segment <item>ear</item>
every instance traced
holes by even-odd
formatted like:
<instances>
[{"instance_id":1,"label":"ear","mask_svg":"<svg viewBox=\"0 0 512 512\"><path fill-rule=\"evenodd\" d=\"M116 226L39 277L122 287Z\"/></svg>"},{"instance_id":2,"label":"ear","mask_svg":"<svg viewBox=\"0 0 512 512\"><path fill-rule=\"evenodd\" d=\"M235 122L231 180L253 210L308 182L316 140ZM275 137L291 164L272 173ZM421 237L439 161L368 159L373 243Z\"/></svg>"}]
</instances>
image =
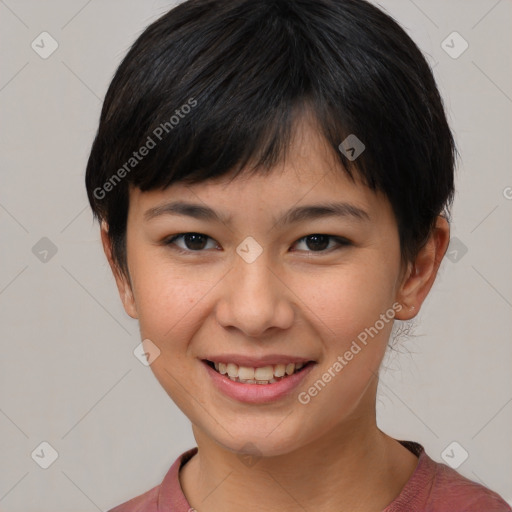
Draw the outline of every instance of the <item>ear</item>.
<instances>
[{"instance_id":1,"label":"ear","mask_svg":"<svg viewBox=\"0 0 512 512\"><path fill-rule=\"evenodd\" d=\"M436 220L435 226L427 242L420 250L416 257L414 262L410 263L397 293L397 301L404 307L396 313L395 318L401 320L408 320L414 317L419 311L435 280L439 267L448 247L450 236L450 229L448 221L442 216L438 216Z\"/></svg>"},{"instance_id":2,"label":"ear","mask_svg":"<svg viewBox=\"0 0 512 512\"><path fill-rule=\"evenodd\" d=\"M101 226L101 239L104 251L115 279L119 294L126 312L129 316L135 319L138 318L136 307L130 280L118 266L114 260L112 254L112 248L110 239L108 235L108 226L105 221L102 221Z\"/></svg>"}]
</instances>

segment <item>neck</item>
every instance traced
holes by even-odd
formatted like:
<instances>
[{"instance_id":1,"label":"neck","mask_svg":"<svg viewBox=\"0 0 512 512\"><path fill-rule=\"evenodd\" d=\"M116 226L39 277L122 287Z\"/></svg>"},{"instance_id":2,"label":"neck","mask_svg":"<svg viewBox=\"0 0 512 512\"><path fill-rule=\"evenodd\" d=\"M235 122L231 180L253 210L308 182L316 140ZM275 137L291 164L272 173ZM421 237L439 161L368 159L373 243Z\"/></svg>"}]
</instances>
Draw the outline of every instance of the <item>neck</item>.
<instances>
[{"instance_id":1,"label":"neck","mask_svg":"<svg viewBox=\"0 0 512 512\"><path fill-rule=\"evenodd\" d=\"M191 506L199 512L234 512L242 509L249 512L265 510L272 511L293 511L303 509L308 510L364 512L382 510L396 498L416 467L418 459L404 447L378 429L374 420L363 422L360 418L338 426L312 442L284 455L258 458L253 464L247 464L235 453L214 442L195 426L194 433L199 449L197 454L185 465L180 473L181 486Z\"/></svg>"}]
</instances>

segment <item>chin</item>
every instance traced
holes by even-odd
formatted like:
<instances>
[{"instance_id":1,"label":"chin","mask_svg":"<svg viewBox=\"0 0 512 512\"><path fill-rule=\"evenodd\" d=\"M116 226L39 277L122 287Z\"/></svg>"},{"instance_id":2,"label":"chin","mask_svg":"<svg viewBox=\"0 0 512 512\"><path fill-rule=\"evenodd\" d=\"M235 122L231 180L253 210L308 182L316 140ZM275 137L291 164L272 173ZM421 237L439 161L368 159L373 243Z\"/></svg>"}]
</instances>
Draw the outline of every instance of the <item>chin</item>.
<instances>
[{"instance_id":1,"label":"chin","mask_svg":"<svg viewBox=\"0 0 512 512\"><path fill-rule=\"evenodd\" d=\"M257 425L250 428L230 429L230 435L224 431L220 432L214 438L219 445L226 449L238 454L243 460L244 456L257 458L262 457L274 457L288 454L300 448L302 444L300 437L305 436L304 432L299 433L296 429L290 428L282 428L284 422L277 426L282 419L273 424L273 428L257 428ZM304 440L303 444L307 444Z\"/></svg>"}]
</instances>

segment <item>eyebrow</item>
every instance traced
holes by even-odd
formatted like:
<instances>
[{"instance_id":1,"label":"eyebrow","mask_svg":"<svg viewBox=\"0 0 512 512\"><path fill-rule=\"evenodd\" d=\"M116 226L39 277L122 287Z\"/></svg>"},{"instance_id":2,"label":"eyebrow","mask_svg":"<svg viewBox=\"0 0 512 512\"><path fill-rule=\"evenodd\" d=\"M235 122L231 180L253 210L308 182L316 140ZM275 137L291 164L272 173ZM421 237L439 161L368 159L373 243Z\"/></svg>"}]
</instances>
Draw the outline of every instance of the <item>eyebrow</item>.
<instances>
[{"instance_id":1,"label":"eyebrow","mask_svg":"<svg viewBox=\"0 0 512 512\"><path fill-rule=\"evenodd\" d=\"M347 217L359 221L370 221L370 216L366 211L352 204L344 202L330 202L328 203L307 205L293 208L284 213L280 218L274 219L275 224L288 225L308 220L313 220L328 217ZM163 215L172 215L187 216L200 220L213 221L228 224L231 222L231 217L217 212L209 207L199 204L180 201L169 202L149 209L143 215L144 220L148 221L156 217Z\"/></svg>"}]
</instances>

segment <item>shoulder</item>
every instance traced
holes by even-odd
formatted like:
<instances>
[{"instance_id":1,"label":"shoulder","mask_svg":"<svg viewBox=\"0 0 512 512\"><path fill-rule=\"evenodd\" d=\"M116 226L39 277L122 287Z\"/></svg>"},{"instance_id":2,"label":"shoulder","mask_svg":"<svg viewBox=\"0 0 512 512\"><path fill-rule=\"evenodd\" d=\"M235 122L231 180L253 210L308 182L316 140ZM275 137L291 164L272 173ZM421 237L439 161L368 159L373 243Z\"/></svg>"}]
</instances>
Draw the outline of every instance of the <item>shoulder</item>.
<instances>
[{"instance_id":1,"label":"shoulder","mask_svg":"<svg viewBox=\"0 0 512 512\"><path fill-rule=\"evenodd\" d=\"M182 491L179 480L179 472L181 467L192 457L197 453L199 448L195 447L181 454L174 462L165 476L161 484L154 487L148 491L107 511L110 512L158 512L162 510L159 505L165 504L169 510L186 510L191 508L186 499Z\"/></svg>"},{"instance_id":2,"label":"shoulder","mask_svg":"<svg viewBox=\"0 0 512 512\"><path fill-rule=\"evenodd\" d=\"M436 462L430 459L433 470L432 505L441 505L447 510L460 510L466 512L512 512L510 506L495 492L486 487L463 476L450 467L444 464Z\"/></svg>"},{"instance_id":3,"label":"shoulder","mask_svg":"<svg viewBox=\"0 0 512 512\"><path fill-rule=\"evenodd\" d=\"M429 457L422 446L418 443L407 441L399 441L418 457L418 466L398 497L383 512L512 512L511 507L495 492L480 484L465 477L447 465L435 461Z\"/></svg>"},{"instance_id":4,"label":"shoulder","mask_svg":"<svg viewBox=\"0 0 512 512\"><path fill-rule=\"evenodd\" d=\"M109 510L108 512L157 512L157 502L160 489L160 485L158 485L143 494L129 500Z\"/></svg>"}]
</instances>

